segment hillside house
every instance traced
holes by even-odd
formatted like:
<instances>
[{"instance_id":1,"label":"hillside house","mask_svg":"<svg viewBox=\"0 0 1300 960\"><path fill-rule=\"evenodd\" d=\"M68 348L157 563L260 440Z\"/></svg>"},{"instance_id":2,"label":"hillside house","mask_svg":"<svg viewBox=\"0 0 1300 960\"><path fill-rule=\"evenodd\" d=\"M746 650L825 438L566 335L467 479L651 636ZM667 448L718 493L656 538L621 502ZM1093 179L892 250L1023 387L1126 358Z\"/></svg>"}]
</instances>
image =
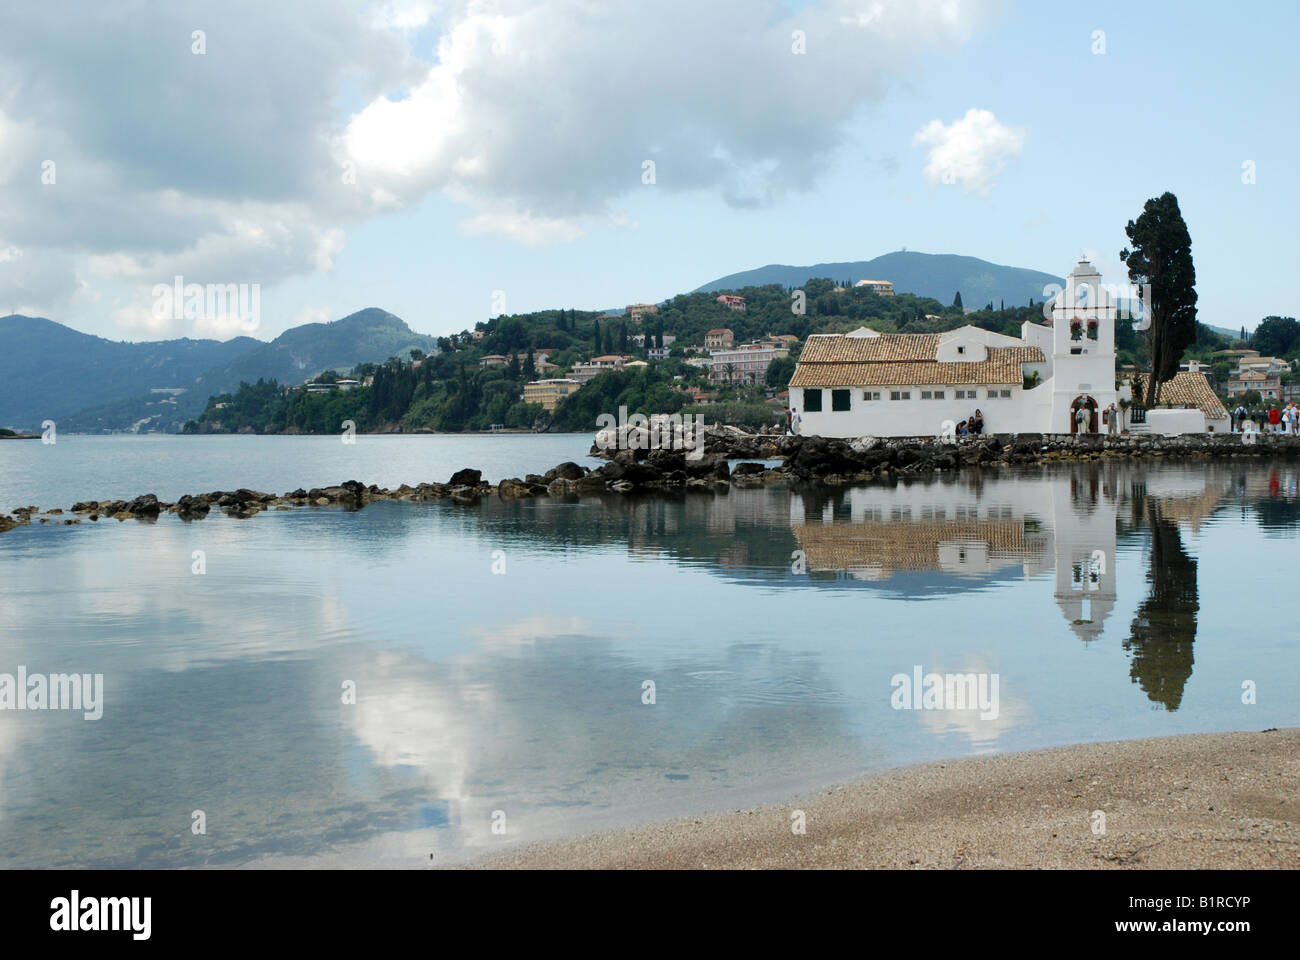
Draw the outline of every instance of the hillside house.
<instances>
[{"instance_id":1,"label":"hillside house","mask_svg":"<svg viewBox=\"0 0 1300 960\"><path fill-rule=\"evenodd\" d=\"M629 357L623 355L605 355L596 357L585 363L574 364L570 369L569 377L581 383L585 383L602 373L614 370L623 370Z\"/></svg>"},{"instance_id":2,"label":"hillside house","mask_svg":"<svg viewBox=\"0 0 1300 960\"><path fill-rule=\"evenodd\" d=\"M734 349L714 352L711 357L710 380L716 383L728 382L733 383L760 382L764 380L768 366L779 356L788 356L788 351L770 343L756 343L743 345Z\"/></svg>"},{"instance_id":3,"label":"hillside house","mask_svg":"<svg viewBox=\"0 0 1300 960\"><path fill-rule=\"evenodd\" d=\"M731 349L734 345L734 334L732 330L727 328L718 328L707 331L705 338L705 349L710 351Z\"/></svg>"},{"instance_id":4,"label":"hillside house","mask_svg":"<svg viewBox=\"0 0 1300 960\"><path fill-rule=\"evenodd\" d=\"M523 400L528 403L540 404L546 412L553 413L560 399L580 389L581 383L573 379L545 379L529 382L524 385Z\"/></svg>"},{"instance_id":5,"label":"hillside house","mask_svg":"<svg viewBox=\"0 0 1300 960\"><path fill-rule=\"evenodd\" d=\"M864 279L856 282L855 288L864 288L869 292L884 296L891 297L895 295L894 287L892 282L884 280L872 280Z\"/></svg>"}]
</instances>

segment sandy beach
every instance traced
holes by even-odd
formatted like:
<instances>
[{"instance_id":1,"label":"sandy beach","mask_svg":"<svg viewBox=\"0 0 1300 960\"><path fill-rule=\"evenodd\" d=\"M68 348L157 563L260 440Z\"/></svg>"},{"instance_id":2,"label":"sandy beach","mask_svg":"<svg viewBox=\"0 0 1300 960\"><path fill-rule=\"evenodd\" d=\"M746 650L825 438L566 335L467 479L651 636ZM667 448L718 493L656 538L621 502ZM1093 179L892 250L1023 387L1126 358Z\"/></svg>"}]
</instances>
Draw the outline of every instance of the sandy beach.
<instances>
[{"instance_id":1,"label":"sandy beach","mask_svg":"<svg viewBox=\"0 0 1300 960\"><path fill-rule=\"evenodd\" d=\"M1300 869L1300 729L1196 735L1092 744L907 767L774 805L525 847L472 864L488 868L655 869L808 868L976 869L985 868L1285 868ZM795 811L803 811L806 833L793 831Z\"/></svg>"}]
</instances>

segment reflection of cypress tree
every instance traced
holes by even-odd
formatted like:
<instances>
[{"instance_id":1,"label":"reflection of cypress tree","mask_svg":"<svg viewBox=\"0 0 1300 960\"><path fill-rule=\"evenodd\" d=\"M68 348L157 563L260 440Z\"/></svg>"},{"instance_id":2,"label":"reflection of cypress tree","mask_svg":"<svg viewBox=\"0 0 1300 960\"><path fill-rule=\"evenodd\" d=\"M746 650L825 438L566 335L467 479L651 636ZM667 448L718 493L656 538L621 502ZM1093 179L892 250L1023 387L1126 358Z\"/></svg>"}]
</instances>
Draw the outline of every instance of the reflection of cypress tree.
<instances>
[{"instance_id":1,"label":"reflection of cypress tree","mask_svg":"<svg viewBox=\"0 0 1300 960\"><path fill-rule=\"evenodd\" d=\"M1147 506L1152 535L1149 581L1151 585L1150 595L1139 607L1131 626L1131 638L1123 644L1132 657L1130 677L1139 684L1150 700L1161 703L1170 711L1178 710L1186 682L1191 677L1198 608L1197 562L1184 551L1176 524L1163 518L1157 501L1148 498Z\"/></svg>"}]
</instances>

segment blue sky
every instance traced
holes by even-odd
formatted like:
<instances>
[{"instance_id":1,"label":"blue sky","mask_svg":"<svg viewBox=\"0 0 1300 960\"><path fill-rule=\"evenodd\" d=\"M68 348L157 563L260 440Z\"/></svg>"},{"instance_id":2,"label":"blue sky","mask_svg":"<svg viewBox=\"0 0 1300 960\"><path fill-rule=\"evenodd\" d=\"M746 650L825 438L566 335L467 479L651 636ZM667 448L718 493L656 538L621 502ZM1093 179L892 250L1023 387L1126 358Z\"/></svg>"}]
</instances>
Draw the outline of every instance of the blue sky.
<instances>
[{"instance_id":1,"label":"blue sky","mask_svg":"<svg viewBox=\"0 0 1300 960\"><path fill-rule=\"evenodd\" d=\"M363 203L304 188L298 196L278 196L257 168L244 175L232 135L232 185L189 175L183 190L197 205L192 237L168 208L118 242L110 223L91 223L98 240L8 234L0 220L0 311L11 304L116 340L228 332L135 324L142 290L180 270L197 282L262 282L262 338L308 319L334 319L369 305L387 308L424 333L447 334L488 318L494 291L504 292L507 313L559 306L596 309L665 298L721 275L766 264L866 259L897 249L969 255L1063 275L1082 251L1093 253L1108 280L1120 280L1123 227L1148 198L1170 189L1178 196L1193 239L1203 323L1248 329L1268 314L1297 314L1289 283L1299 153L1291 100L1300 85L1290 46L1300 24L1293 4L1258 4L1239 14L1206 3L964 4L956 27L940 2L898 17L909 38L878 43L843 17L872 5L845 0L767 7L770 31L740 31L737 50L711 55L725 38L729 1L717 3L716 18L660 8L667 26L635 2L579 29L546 31L539 25L573 15L575 0L496 4L503 46L485 71L464 43L471 7L406 0L388 5L338 6L336 64L277 96L274 84L292 69L266 79L273 106L313 97L314 120L289 133L287 163L315 163L308 142L340 131L369 194ZM441 56L458 61L463 103L420 107L418 88L440 61L435 44L453 35L463 38ZM75 279L70 291L14 276L13 267L64 256ZM128 148L113 147L135 190L180 180L183 172L155 164L142 171ZM388 17L365 58L350 58L348 16L373 25L377 8ZM802 18L808 19L805 54L765 60ZM952 184L926 175L936 144L960 172ZM23 124L23 106L11 97L0 112L0 137ZM694 25L709 36L698 46L672 41ZM655 184L642 184L640 157L655 158ZM958 125L974 109L973 148ZM196 102L222 95L211 85L192 92ZM917 144L917 132L937 121L935 137ZM1255 183L1242 183L1247 161L1254 163ZM648 51L626 47L642 34Z\"/></svg>"}]
</instances>

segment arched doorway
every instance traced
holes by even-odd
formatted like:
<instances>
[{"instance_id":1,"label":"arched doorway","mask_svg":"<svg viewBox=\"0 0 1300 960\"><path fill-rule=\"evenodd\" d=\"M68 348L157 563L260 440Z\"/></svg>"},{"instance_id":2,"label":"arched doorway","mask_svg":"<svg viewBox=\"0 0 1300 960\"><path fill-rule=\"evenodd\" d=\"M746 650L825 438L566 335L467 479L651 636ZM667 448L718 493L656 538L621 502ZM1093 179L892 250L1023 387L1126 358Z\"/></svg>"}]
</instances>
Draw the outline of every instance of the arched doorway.
<instances>
[{"instance_id":1,"label":"arched doorway","mask_svg":"<svg viewBox=\"0 0 1300 960\"><path fill-rule=\"evenodd\" d=\"M1070 409L1070 432L1073 434L1078 432L1078 426L1077 411L1082 407L1086 408L1089 412L1088 428L1086 432L1093 433L1098 433L1098 404L1091 396L1081 395L1072 402Z\"/></svg>"}]
</instances>

